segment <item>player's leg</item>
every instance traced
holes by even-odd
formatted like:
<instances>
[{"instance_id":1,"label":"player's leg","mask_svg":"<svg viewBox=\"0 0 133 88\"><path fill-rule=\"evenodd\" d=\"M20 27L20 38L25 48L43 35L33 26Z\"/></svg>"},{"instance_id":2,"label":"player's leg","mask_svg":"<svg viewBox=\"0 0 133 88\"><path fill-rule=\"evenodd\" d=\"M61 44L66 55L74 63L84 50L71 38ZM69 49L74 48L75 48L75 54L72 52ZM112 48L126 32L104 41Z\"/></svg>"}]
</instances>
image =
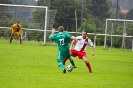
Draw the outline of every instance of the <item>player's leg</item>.
<instances>
[{"instance_id":1,"label":"player's leg","mask_svg":"<svg viewBox=\"0 0 133 88\"><path fill-rule=\"evenodd\" d=\"M69 51L65 53L67 54L68 53L69 54L65 57L68 57L63 60L63 62L64 66L67 60L68 59L69 59L71 54L69 53L72 51Z\"/></svg>"},{"instance_id":2,"label":"player's leg","mask_svg":"<svg viewBox=\"0 0 133 88\"><path fill-rule=\"evenodd\" d=\"M63 61L64 66L68 58L65 58Z\"/></svg>"},{"instance_id":3,"label":"player's leg","mask_svg":"<svg viewBox=\"0 0 133 88\"><path fill-rule=\"evenodd\" d=\"M11 43L13 39L14 33L15 35L15 30L13 28L11 34L10 38L10 42L8 43Z\"/></svg>"},{"instance_id":4,"label":"player's leg","mask_svg":"<svg viewBox=\"0 0 133 88\"><path fill-rule=\"evenodd\" d=\"M63 73L66 73L66 70L63 63L61 62L59 62L59 67L62 69Z\"/></svg>"},{"instance_id":5,"label":"player's leg","mask_svg":"<svg viewBox=\"0 0 133 88\"><path fill-rule=\"evenodd\" d=\"M90 73L91 72L92 72L91 66L86 57L87 56L83 56L82 58L84 61Z\"/></svg>"},{"instance_id":6,"label":"player's leg","mask_svg":"<svg viewBox=\"0 0 133 88\"><path fill-rule=\"evenodd\" d=\"M78 58L84 60L85 63L90 73L91 72L92 72L90 63L89 63L87 59L86 54L85 52L78 52Z\"/></svg>"},{"instance_id":7,"label":"player's leg","mask_svg":"<svg viewBox=\"0 0 133 88\"><path fill-rule=\"evenodd\" d=\"M70 56L69 60L73 67L74 68L76 68L76 66L74 61Z\"/></svg>"},{"instance_id":8,"label":"player's leg","mask_svg":"<svg viewBox=\"0 0 133 88\"><path fill-rule=\"evenodd\" d=\"M69 60L73 67L76 68L76 66L73 59L71 57L72 53L72 51L70 55L70 52L69 51L67 52L66 53L67 56L66 56ZM65 63L64 62L64 64L65 64Z\"/></svg>"},{"instance_id":9,"label":"player's leg","mask_svg":"<svg viewBox=\"0 0 133 88\"><path fill-rule=\"evenodd\" d=\"M70 62L75 69L76 67L74 60L70 57L71 58L67 58L66 57L63 61L64 66L67 60L68 59L69 59ZM59 65L58 66L59 68Z\"/></svg>"},{"instance_id":10,"label":"player's leg","mask_svg":"<svg viewBox=\"0 0 133 88\"><path fill-rule=\"evenodd\" d=\"M11 43L13 39L14 34L11 34L9 43L11 44Z\"/></svg>"},{"instance_id":11,"label":"player's leg","mask_svg":"<svg viewBox=\"0 0 133 88\"><path fill-rule=\"evenodd\" d=\"M65 67L63 63L63 61L65 57L64 56L64 52L62 52L58 51L58 55L57 60L59 67L62 69L63 73L66 73L66 71Z\"/></svg>"},{"instance_id":12,"label":"player's leg","mask_svg":"<svg viewBox=\"0 0 133 88\"><path fill-rule=\"evenodd\" d=\"M20 44L22 44L22 40L21 35L19 32L18 34L20 42Z\"/></svg>"},{"instance_id":13,"label":"player's leg","mask_svg":"<svg viewBox=\"0 0 133 88\"><path fill-rule=\"evenodd\" d=\"M63 61L64 66L68 58L65 58ZM58 67L60 67L59 64Z\"/></svg>"}]
</instances>

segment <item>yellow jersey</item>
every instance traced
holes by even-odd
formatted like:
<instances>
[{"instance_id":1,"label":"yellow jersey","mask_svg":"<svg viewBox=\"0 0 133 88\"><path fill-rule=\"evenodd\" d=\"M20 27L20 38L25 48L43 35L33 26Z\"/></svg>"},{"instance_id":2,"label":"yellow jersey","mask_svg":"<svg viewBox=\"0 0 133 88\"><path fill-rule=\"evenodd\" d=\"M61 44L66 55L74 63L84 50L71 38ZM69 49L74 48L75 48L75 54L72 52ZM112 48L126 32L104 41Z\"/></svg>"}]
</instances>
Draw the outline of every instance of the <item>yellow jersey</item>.
<instances>
[{"instance_id":1,"label":"yellow jersey","mask_svg":"<svg viewBox=\"0 0 133 88\"><path fill-rule=\"evenodd\" d=\"M22 27L19 23L18 25L14 24L13 23L12 30L12 34L16 34L20 35L22 31Z\"/></svg>"}]
</instances>

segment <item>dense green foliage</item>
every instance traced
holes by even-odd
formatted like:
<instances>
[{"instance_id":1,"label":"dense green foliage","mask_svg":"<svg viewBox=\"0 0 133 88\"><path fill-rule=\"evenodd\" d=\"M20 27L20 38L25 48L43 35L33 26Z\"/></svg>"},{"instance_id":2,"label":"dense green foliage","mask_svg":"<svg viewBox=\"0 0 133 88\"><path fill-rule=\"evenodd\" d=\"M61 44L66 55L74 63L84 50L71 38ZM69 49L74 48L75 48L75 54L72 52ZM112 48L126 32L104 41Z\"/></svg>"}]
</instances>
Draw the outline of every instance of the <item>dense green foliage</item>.
<instances>
[{"instance_id":1,"label":"dense green foliage","mask_svg":"<svg viewBox=\"0 0 133 88\"><path fill-rule=\"evenodd\" d=\"M0 17L0 26L5 27L10 25L11 22L12 24L12 16L13 18L12 14L8 13L9 12L8 7L6 7L0 6L0 12L1 10ZM0 3L3 4L12 4L11 0L0 0Z\"/></svg>"},{"instance_id":2,"label":"dense green foliage","mask_svg":"<svg viewBox=\"0 0 133 88\"><path fill-rule=\"evenodd\" d=\"M51 0L50 6L50 10L56 10L58 11L56 15L54 27L56 28L60 25L63 25L67 31L75 31L76 27L75 29L75 10L77 13L76 12L77 16L78 26L79 27L83 24L80 24L80 21L84 19L86 19L93 23L98 27L102 27L105 20L105 18L106 18L110 17L109 8L108 3L107 5L106 0L99 1L97 0L92 0L92 3L91 0L85 0L83 1L85 2L81 3L79 0L57 0L59 1L55 0ZM44 5L48 5L48 0L47 1L39 0L37 3L37 5L41 6ZM83 8L83 16L84 17L82 19L81 17L82 4L85 6Z\"/></svg>"},{"instance_id":3,"label":"dense green foliage","mask_svg":"<svg viewBox=\"0 0 133 88\"><path fill-rule=\"evenodd\" d=\"M11 4L12 3L11 0L0 0L0 3L3 4Z\"/></svg>"},{"instance_id":4,"label":"dense green foliage","mask_svg":"<svg viewBox=\"0 0 133 88\"><path fill-rule=\"evenodd\" d=\"M85 19L84 20L81 26L82 27L79 27L78 31L82 32L83 29L86 29L88 33L96 33L96 25L93 23Z\"/></svg>"},{"instance_id":5,"label":"dense green foliage","mask_svg":"<svg viewBox=\"0 0 133 88\"><path fill-rule=\"evenodd\" d=\"M127 19L132 20L133 20L133 9L129 10L129 12L127 14Z\"/></svg>"},{"instance_id":6,"label":"dense green foliage","mask_svg":"<svg viewBox=\"0 0 133 88\"><path fill-rule=\"evenodd\" d=\"M91 16L92 15L98 19L94 21L97 21L96 25L99 27L99 24L101 22L104 23L106 18L109 18L110 17L110 13L108 12L109 11L109 6L108 3L106 2L106 0L92 0L92 2L91 3L92 5L88 9L90 9ZM102 27L103 26L103 24L100 27ZM100 22L98 22L99 20ZM98 24L97 23L98 23Z\"/></svg>"}]
</instances>

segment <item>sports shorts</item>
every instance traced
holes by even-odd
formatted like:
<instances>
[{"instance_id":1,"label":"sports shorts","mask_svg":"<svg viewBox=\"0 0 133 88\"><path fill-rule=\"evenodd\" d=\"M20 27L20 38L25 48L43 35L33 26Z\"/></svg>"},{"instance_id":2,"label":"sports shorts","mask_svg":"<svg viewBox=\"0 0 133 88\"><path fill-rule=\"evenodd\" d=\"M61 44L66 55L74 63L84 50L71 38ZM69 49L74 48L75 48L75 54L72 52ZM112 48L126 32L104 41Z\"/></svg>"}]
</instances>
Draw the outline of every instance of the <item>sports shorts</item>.
<instances>
[{"instance_id":1,"label":"sports shorts","mask_svg":"<svg viewBox=\"0 0 133 88\"><path fill-rule=\"evenodd\" d=\"M19 31L12 30L12 34L15 34L20 35L22 33Z\"/></svg>"},{"instance_id":2,"label":"sports shorts","mask_svg":"<svg viewBox=\"0 0 133 88\"><path fill-rule=\"evenodd\" d=\"M68 51L58 51L57 61L58 63L63 62L65 58L70 58L71 56L69 49Z\"/></svg>"},{"instance_id":3,"label":"sports shorts","mask_svg":"<svg viewBox=\"0 0 133 88\"><path fill-rule=\"evenodd\" d=\"M78 56L79 60L80 58L81 60L84 55L86 58L86 52L76 51L78 50L73 49L70 51L72 56L74 57Z\"/></svg>"}]
</instances>

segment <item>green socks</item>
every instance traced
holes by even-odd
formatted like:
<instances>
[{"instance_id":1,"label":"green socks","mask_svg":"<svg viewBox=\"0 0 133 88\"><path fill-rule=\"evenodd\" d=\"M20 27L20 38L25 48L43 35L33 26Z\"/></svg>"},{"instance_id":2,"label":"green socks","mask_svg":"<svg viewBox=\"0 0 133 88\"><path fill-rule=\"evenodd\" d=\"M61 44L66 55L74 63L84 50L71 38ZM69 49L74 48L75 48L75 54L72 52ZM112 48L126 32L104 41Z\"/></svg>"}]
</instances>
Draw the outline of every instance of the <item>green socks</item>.
<instances>
[{"instance_id":1,"label":"green socks","mask_svg":"<svg viewBox=\"0 0 133 88\"><path fill-rule=\"evenodd\" d=\"M72 66L75 66L74 60L72 59L70 59L70 64L71 62Z\"/></svg>"},{"instance_id":2,"label":"green socks","mask_svg":"<svg viewBox=\"0 0 133 88\"><path fill-rule=\"evenodd\" d=\"M66 69L64 67L64 65L61 61L59 64L59 65L62 70Z\"/></svg>"}]
</instances>

